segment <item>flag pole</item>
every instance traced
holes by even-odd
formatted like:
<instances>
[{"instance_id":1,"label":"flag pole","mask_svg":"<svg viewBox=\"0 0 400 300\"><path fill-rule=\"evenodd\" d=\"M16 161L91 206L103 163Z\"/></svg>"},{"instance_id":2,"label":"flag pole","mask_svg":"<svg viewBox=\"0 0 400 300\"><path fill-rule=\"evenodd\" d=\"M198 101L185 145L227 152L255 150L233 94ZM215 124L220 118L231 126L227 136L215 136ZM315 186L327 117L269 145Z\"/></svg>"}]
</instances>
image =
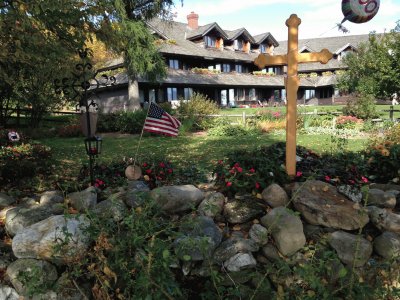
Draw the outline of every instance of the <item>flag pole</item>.
<instances>
[{"instance_id":1,"label":"flag pole","mask_svg":"<svg viewBox=\"0 0 400 300\"><path fill-rule=\"evenodd\" d=\"M144 131L145 124L143 124L142 130L140 136L137 148L135 154L133 163L133 167L135 167L136 162L137 158L141 143ZM150 109L151 104L150 100L149 103L147 111L145 121L147 117Z\"/></svg>"}]
</instances>

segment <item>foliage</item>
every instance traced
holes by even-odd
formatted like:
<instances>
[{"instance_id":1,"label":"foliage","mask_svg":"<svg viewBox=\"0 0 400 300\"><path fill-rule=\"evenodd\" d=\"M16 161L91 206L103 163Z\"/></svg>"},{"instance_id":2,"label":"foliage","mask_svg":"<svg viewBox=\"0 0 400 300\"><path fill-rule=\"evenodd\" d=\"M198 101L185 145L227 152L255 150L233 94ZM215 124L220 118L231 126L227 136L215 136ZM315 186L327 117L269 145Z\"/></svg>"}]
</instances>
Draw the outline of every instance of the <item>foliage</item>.
<instances>
[{"instance_id":1,"label":"foliage","mask_svg":"<svg viewBox=\"0 0 400 300\"><path fill-rule=\"evenodd\" d=\"M210 136L229 136L233 137L237 136L252 135L256 134L258 132L252 127L246 127L239 125L225 124L223 125L219 125L215 126L208 130L207 134Z\"/></svg>"},{"instance_id":2,"label":"foliage","mask_svg":"<svg viewBox=\"0 0 400 300\"><path fill-rule=\"evenodd\" d=\"M38 173L42 173L47 172L48 168L47 161L51 154L51 150L49 147L39 144L19 144L21 145L5 146L0 146L0 181L4 181L8 182L12 181L16 181L24 177L31 177Z\"/></svg>"},{"instance_id":3,"label":"foliage","mask_svg":"<svg viewBox=\"0 0 400 300\"><path fill-rule=\"evenodd\" d=\"M100 114L98 119L98 123L97 127L99 132L111 132L134 133L141 133L144 123L146 117L147 111L143 110L137 110L135 111L121 111L108 114Z\"/></svg>"},{"instance_id":4,"label":"foliage","mask_svg":"<svg viewBox=\"0 0 400 300\"><path fill-rule=\"evenodd\" d=\"M269 132L275 130L285 129L286 127L286 120L282 119L278 119L280 120L273 120L275 121L270 120L258 121L257 124L258 128L263 132Z\"/></svg>"},{"instance_id":5,"label":"foliage","mask_svg":"<svg viewBox=\"0 0 400 300\"><path fill-rule=\"evenodd\" d=\"M383 34L370 34L368 42L361 44L358 48L356 53L351 53L343 59L348 68L344 73L338 77L338 86L340 90L350 93L354 92L364 94L371 95L376 98L385 98L400 90L400 80L398 75L400 71L400 37L398 33L393 31Z\"/></svg>"},{"instance_id":6,"label":"foliage","mask_svg":"<svg viewBox=\"0 0 400 300\"><path fill-rule=\"evenodd\" d=\"M221 72L221 70L216 69L200 68L199 68L196 67L191 69L192 72L198 74L207 74L205 75L214 74L220 74Z\"/></svg>"},{"instance_id":7,"label":"foliage","mask_svg":"<svg viewBox=\"0 0 400 300\"><path fill-rule=\"evenodd\" d=\"M359 119L353 116L338 116L336 120L336 127L340 129L354 129L361 126L363 122L363 120L361 119Z\"/></svg>"},{"instance_id":8,"label":"foliage","mask_svg":"<svg viewBox=\"0 0 400 300\"><path fill-rule=\"evenodd\" d=\"M160 161L152 163L145 162L141 165L143 172L144 176L143 177L145 181L149 186L150 188L154 188L159 186L164 185L171 181L174 174L174 169L170 162L166 161Z\"/></svg>"},{"instance_id":9,"label":"foliage","mask_svg":"<svg viewBox=\"0 0 400 300\"><path fill-rule=\"evenodd\" d=\"M210 128L213 122L211 118L208 118L205 116L219 113L217 104L213 101L208 99L205 95L198 93L194 93L188 101L184 100L180 101L180 106L176 109L178 114L186 119L193 120L194 130L201 129L205 129Z\"/></svg>"},{"instance_id":10,"label":"foliage","mask_svg":"<svg viewBox=\"0 0 400 300\"><path fill-rule=\"evenodd\" d=\"M373 96L372 95L364 94L360 94L355 97L355 98L348 101L346 105L343 109L343 114L348 116L352 116L365 120L374 118L378 116L378 115L375 104L375 100Z\"/></svg>"},{"instance_id":11,"label":"foliage","mask_svg":"<svg viewBox=\"0 0 400 300\"><path fill-rule=\"evenodd\" d=\"M76 137L83 136L83 135L79 118L73 118L65 125L61 126L57 128L57 135L60 137Z\"/></svg>"}]
</instances>

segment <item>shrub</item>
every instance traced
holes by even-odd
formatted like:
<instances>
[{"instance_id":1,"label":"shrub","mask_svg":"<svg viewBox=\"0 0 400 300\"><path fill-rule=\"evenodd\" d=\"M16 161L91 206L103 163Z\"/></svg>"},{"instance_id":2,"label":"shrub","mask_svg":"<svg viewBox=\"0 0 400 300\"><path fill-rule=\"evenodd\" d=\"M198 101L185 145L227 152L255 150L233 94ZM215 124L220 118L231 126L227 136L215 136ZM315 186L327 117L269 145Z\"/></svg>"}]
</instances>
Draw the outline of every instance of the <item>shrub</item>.
<instances>
[{"instance_id":1,"label":"shrub","mask_svg":"<svg viewBox=\"0 0 400 300\"><path fill-rule=\"evenodd\" d=\"M83 135L81 128L81 126L77 124L70 124L58 128L57 133L58 136L61 137L78 137Z\"/></svg>"},{"instance_id":2,"label":"shrub","mask_svg":"<svg viewBox=\"0 0 400 300\"><path fill-rule=\"evenodd\" d=\"M116 112L117 113L107 113L109 114L103 113L99 113L97 126L97 130L100 132L118 132L119 130L117 126L117 121L119 117L120 113Z\"/></svg>"},{"instance_id":3,"label":"shrub","mask_svg":"<svg viewBox=\"0 0 400 300\"><path fill-rule=\"evenodd\" d=\"M177 110L178 114L186 119L190 119L193 120L193 129L196 130L200 129L202 130L210 128L213 124L213 119L206 117L208 115L217 114L219 110L218 105L214 101L210 100L206 96L199 93L193 93L193 94L189 101L181 101L179 106Z\"/></svg>"},{"instance_id":4,"label":"shrub","mask_svg":"<svg viewBox=\"0 0 400 300\"><path fill-rule=\"evenodd\" d=\"M255 128L251 127L246 128L246 127L240 125L236 125L226 124L227 125L222 125L216 126L208 130L208 135L213 136L240 136L253 135L257 133L257 131Z\"/></svg>"},{"instance_id":5,"label":"shrub","mask_svg":"<svg viewBox=\"0 0 400 300\"><path fill-rule=\"evenodd\" d=\"M370 149L366 151L366 155L368 167L368 171L371 178L378 182L386 183L390 180L400 177L400 144L396 144L390 141L387 141L380 144L370 147Z\"/></svg>"},{"instance_id":6,"label":"shrub","mask_svg":"<svg viewBox=\"0 0 400 300\"><path fill-rule=\"evenodd\" d=\"M379 116L376 109L374 97L372 95L360 94L358 96L353 99L347 102L346 106L343 109L343 113L344 115L353 116L363 120L375 118L375 117Z\"/></svg>"},{"instance_id":7,"label":"shrub","mask_svg":"<svg viewBox=\"0 0 400 300\"><path fill-rule=\"evenodd\" d=\"M280 120L266 120L258 122L257 125L262 132L269 132L273 130L278 130L287 128L286 127L286 120L278 119Z\"/></svg>"},{"instance_id":8,"label":"shrub","mask_svg":"<svg viewBox=\"0 0 400 300\"><path fill-rule=\"evenodd\" d=\"M358 118L354 116L339 116L336 120L336 127L340 129L354 129L358 127L362 126L363 120Z\"/></svg>"},{"instance_id":9,"label":"shrub","mask_svg":"<svg viewBox=\"0 0 400 300\"><path fill-rule=\"evenodd\" d=\"M120 132L125 133L130 133L134 134L137 133L141 133L147 113L147 111L145 110L138 110L134 111L120 112L116 123L118 124L116 126Z\"/></svg>"}]
</instances>

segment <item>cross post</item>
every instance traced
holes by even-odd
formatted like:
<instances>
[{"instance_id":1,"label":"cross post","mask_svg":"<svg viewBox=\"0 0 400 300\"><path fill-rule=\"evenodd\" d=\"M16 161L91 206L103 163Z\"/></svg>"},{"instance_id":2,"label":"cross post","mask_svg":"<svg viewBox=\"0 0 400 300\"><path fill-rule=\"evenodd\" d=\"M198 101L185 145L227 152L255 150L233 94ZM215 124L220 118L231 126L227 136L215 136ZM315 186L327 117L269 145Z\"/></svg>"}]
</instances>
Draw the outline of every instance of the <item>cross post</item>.
<instances>
[{"instance_id":1,"label":"cross post","mask_svg":"<svg viewBox=\"0 0 400 300\"><path fill-rule=\"evenodd\" d=\"M290 177L294 177L296 174L296 140L297 98L297 94L299 86L298 67L298 63L319 62L326 64L334 55L326 49L319 52L305 53L298 53L298 28L301 23L301 19L295 14L292 14L289 19L286 20L286 25L288 28L288 41L287 54L274 56L264 54L260 54L255 60L254 63L261 69L267 66L272 66L287 65L287 76L285 79L285 85L287 92L287 103L286 126L286 172Z\"/></svg>"}]
</instances>

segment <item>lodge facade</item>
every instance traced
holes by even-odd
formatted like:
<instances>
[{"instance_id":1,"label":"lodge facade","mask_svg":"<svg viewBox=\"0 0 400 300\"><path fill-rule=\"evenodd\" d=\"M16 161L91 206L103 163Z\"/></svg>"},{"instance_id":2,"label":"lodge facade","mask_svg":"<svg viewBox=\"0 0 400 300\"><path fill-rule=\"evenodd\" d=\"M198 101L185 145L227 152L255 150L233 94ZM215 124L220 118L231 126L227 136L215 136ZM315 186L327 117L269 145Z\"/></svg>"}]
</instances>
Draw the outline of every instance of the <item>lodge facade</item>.
<instances>
[{"instance_id":1,"label":"lodge facade","mask_svg":"<svg viewBox=\"0 0 400 300\"><path fill-rule=\"evenodd\" d=\"M151 82L145 78L130 81L124 71L117 74L117 86L100 91L98 98L101 109L105 112L134 109L149 101L162 102L189 99L195 91L206 95L223 107L246 105L279 105L286 102L286 94L284 80L286 73L286 66L267 67L261 71L253 62L260 53L271 55L287 54L287 41L279 42L268 32L253 36L244 28L231 31L222 29L216 22L202 26L198 25L199 16L193 12L187 16L188 23L184 23L155 19L147 23L149 29L158 39L159 50L168 66L167 77L158 83ZM337 76L345 67L341 59L351 51L355 51L360 43L368 40L368 35L358 35L350 36L345 35L338 37L299 40L299 53L316 52L326 48L335 55L327 64L315 63L299 64L300 87L298 93L298 104L330 104L339 103L341 96L335 86ZM108 64L108 68L117 70L123 66L122 61L114 60Z\"/></svg>"}]
</instances>

